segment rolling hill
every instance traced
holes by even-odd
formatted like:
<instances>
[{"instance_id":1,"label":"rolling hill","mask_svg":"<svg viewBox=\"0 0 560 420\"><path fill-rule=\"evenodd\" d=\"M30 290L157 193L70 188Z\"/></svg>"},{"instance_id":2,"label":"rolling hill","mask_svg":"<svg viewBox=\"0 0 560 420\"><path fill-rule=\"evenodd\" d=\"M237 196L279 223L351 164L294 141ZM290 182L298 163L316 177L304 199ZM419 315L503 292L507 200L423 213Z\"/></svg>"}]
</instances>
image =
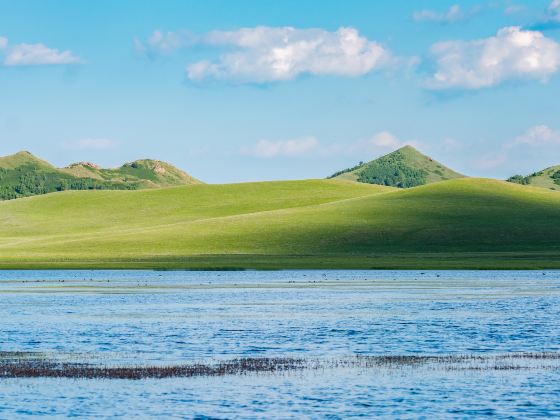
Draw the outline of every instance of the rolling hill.
<instances>
[{"instance_id":1,"label":"rolling hill","mask_svg":"<svg viewBox=\"0 0 560 420\"><path fill-rule=\"evenodd\" d=\"M9 201L0 203L0 268L72 267L85 268L444 268L560 268L560 195L550 191L495 180L464 178L407 189L402 189L338 180L317 180L193 186L135 191L70 191Z\"/></svg>"},{"instance_id":2,"label":"rolling hill","mask_svg":"<svg viewBox=\"0 0 560 420\"><path fill-rule=\"evenodd\" d=\"M465 176L458 173L444 166L444 165L421 153L411 146L405 146L395 151L366 163L361 163L354 167L337 172L329 177L330 178L351 180L366 183L390 186L402 188L408 188L451 179L461 178Z\"/></svg>"},{"instance_id":3,"label":"rolling hill","mask_svg":"<svg viewBox=\"0 0 560 420\"><path fill-rule=\"evenodd\" d=\"M560 191L560 166L553 166L527 176L517 175L513 176L508 179L509 182L516 183L524 185L529 185L537 187L546 188L551 190Z\"/></svg>"},{"instance_id":4,"label":"rolling hill","mask_svg":"<svg viewBox=\"0 0 560 420\"><path fill-rule=\"evenodd\" d=\"M66 168L59 169L47 162L38 158L26 151L22 151L10 156L0 157L0 200L12 199L67 190L122 190L152 188L177 185L199 184L199 181L180 170L167 163L155 160L139 160L126 164L116 169L102 169L93 164L84 162L71 165Z\"/></svg>"}]
</instances>

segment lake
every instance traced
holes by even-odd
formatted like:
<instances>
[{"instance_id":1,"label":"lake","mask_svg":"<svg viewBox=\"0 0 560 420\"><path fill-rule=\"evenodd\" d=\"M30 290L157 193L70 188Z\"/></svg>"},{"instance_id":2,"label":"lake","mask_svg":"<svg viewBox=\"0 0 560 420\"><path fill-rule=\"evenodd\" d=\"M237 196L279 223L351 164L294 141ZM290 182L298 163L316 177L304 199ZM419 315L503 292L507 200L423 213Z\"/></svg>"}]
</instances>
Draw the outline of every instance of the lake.
<instances>
[{"instance_id":1,"label":"lake","mask_svg":"<svg viewBox=\"0 0 560 420\"><path fill-rule=\"evenodd\" d=\"M485 415L501 417L560 416L560 271L269 271L191 272L173 271L0 271L0 359L44 360L56 366L67 364L110 367L209 365L247 358L295 360L298 368L271 372L240 372L206 376L129 379L103 379L28 377L0 377L0 418L11 418L32 415L118 416L210 418L252 417L259 418L380 416L397 417L467 417Z\"/></svg>"}]
</instances>

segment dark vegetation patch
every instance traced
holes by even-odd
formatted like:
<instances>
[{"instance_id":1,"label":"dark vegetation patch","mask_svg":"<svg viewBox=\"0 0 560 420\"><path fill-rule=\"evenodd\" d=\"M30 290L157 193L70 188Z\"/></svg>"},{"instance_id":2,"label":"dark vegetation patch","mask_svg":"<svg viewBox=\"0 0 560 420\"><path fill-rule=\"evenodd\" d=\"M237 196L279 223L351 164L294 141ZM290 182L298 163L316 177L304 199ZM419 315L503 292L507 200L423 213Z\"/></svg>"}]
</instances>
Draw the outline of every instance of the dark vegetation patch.
<instances>
[{"instance_id":1,"label":"dark vegetation patch","mask_svg":"<svg viewBox=\"0 0 560 420\"><path fill-rule=\"evenodd\" d=\"M555 184L560 185L560 170L558 170L553 173L551 177L553 180Z\"/></svg>"},{"instance_id":2,"label":"dark vegetation patch","mask_svg":"<svg viewBox=\"0 0 560 420\"><path fill-rule=\"evenodd\" d=\"M354 356L346 358L322 360L323 359L279 357L240 358L210 363L198 363L164 366L107 366L85 363L63 362L37 354L29 353L5 352L0 354L0 378L35 378L122 379L135 380L153 378L157 379L175 377L215 377L261 373L276 373L309 370L320 370L341 368L382 369L424 368L456 371L471 370L475 371L516 370L547 370L560 368L560 353L515 353L495 355L479 354L433 356L413 355L404 355Z\"/></svg>"},{"instance_id":3,"label":"dark vegetation patch","mask_svg":"<svg viewBox=\"0 0 560 420\"><path fill-rule=\"evenodd\" d=\"M522 185L527 185L531 182L530 181L531 176L515 175L507 179L507 182L514 183Z\"/></svg>"},{"instance_id":4,"label":"dark vegetation patch","mask_svg":"<svg viewBox=\"0 0 560 420\"><path fill-rule=\"evenodd\" d=\"M333 178L345 173L356 171L357 181L359 182L403 188L408 188L426 184L428 180L428 171L410 166L407 162L406 155L400 150L397 151L365 164L361 162L356 166L339 171L328 177ZM436 174L443 175L442 170L436 170Z\"/></svg>"},{"instance_id":5,"label":"dark vegetation patch","mask_svg":"<svg viewBox=\"0 0 560 420\"><path fill-rule=\"evenodd\" d=\"M133 184L99 180L91 178L78 178L56 171L51 171L33 164L28 164L12 169L0 168L0 200L7 200L60 191L71 190L126 190L137 189L137 185Z\"/></svg>"},{"instance_id":6,"label":"dark vegetation patch","mask_svg":"<svg viewBox=\"0 0 560 420\"><path fill-rule=\"evenodd\" d=\"M517 183L517 184L526 185L530 184L532 178L535 178L543 175L544 173L543 171L539 171L527 176L519 175L515 175L507 179L508 182ZM549 176L555 184L560 185L560 170L556 170Z\"/></svg>"},{"instance_id":7,"label":"dark vegetation patch","mask_svg":"<svg viewBox=\"0 0 560 420\"><path fill-rule=\"evenodd\" d=\"M408 188L426 184L428 173L426 170L414 168L408 165L404 155L398 151L389 155L380 158L366 165L357 173L359 182L389 186L403 188Z\"/></svg>"}]
</instances>

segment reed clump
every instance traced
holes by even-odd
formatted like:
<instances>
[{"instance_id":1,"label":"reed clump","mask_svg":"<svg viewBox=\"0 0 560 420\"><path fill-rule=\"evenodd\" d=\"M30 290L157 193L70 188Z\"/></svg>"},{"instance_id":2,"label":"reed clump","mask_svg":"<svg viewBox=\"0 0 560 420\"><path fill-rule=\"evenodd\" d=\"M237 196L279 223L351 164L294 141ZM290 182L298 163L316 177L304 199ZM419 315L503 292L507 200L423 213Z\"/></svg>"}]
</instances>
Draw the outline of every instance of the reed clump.
<instances>
[{"instance_id":1,"label":"reed clump","mask_svg":"<svg viewBox=\"0 0 560 420\"><path fill-rule=\"evenodd\" d=\"M535 353L479 354L437 355L376 355L372 356L362 355L332 359L280 357L258 357L238 358L208 363L196 363L160 366L112 366L78 362L62 362L38 353L10 352L0 352L0 378L38 378L115 379L137 380L142 379L159 379L175 377L215 377L263 373L274 374L274 373L345 368L370 369L394 369L421 368L456 371L465 370L484 371L497 370L560 369L560 353Z\"/></svg>"}]
</instances>

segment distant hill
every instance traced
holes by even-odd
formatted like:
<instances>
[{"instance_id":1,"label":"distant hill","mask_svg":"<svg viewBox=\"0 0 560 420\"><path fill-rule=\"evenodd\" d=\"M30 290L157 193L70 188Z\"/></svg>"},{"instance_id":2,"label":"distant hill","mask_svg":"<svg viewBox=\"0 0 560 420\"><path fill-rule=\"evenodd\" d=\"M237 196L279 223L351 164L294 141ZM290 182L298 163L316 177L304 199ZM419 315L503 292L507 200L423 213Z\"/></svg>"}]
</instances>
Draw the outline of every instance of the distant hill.
<instances>
[{"instance_id":1,"label":"distant hill","mask_svg":"<svg viewBox=\"0 0 560 420\"><path fill-rule=\"evenodd\" d=\"M156 160L146 159L133 161L135 162L126 163L119 168L113 169L103 169L94 164L87 162L81 162L73 164L60 170L66 173L79 178L90 178L103 181L122 183L133 183L137 184L139 188L149 188L190 184L200 184L200 181L192 177L183 171L165 162Z\"/></svg>"},{"instance_id":2,"label":"distant hill","mask_svg":"<svg viewBox=\"0 0 560 420\"><path fill-rule=\"evenodd\" d=\"M201 182L182 171L167 163L155 160L139 160L126 164L116 169L104 169L87 162L82 162L60 169L26 151L22 151L10 156L0 157L0 200L12 199L67 190L130 190L179 185L200 184Z\"/></svg>"},{"instance_id":3,"label":"distant hill","mask_svg":"<svg viewBox=\"0 0 560 420\"><path fill-rule=\"evenodd\" d=\"M366 163L361 163L354 167L337 172L327 178L333 178L351 180L366 183L397 187L402 188L408 188L451 179L466 177L463 175L454 171L429 157L421 153L411 146L405 146L393 152L379 158Z\"/></svg>"},{"instance_id":4,"label":"distant hill","mask_svg":"<svg viewBox=\"0 0 560 420\"><path fill-rule=\"evenodd\" d=\"M530 185L538 187L546 188L552 190L560 191L560 166L553 166L527 176L517 175L511 177L506 181L525 185Z\"/></svg>"}]
</instances>

